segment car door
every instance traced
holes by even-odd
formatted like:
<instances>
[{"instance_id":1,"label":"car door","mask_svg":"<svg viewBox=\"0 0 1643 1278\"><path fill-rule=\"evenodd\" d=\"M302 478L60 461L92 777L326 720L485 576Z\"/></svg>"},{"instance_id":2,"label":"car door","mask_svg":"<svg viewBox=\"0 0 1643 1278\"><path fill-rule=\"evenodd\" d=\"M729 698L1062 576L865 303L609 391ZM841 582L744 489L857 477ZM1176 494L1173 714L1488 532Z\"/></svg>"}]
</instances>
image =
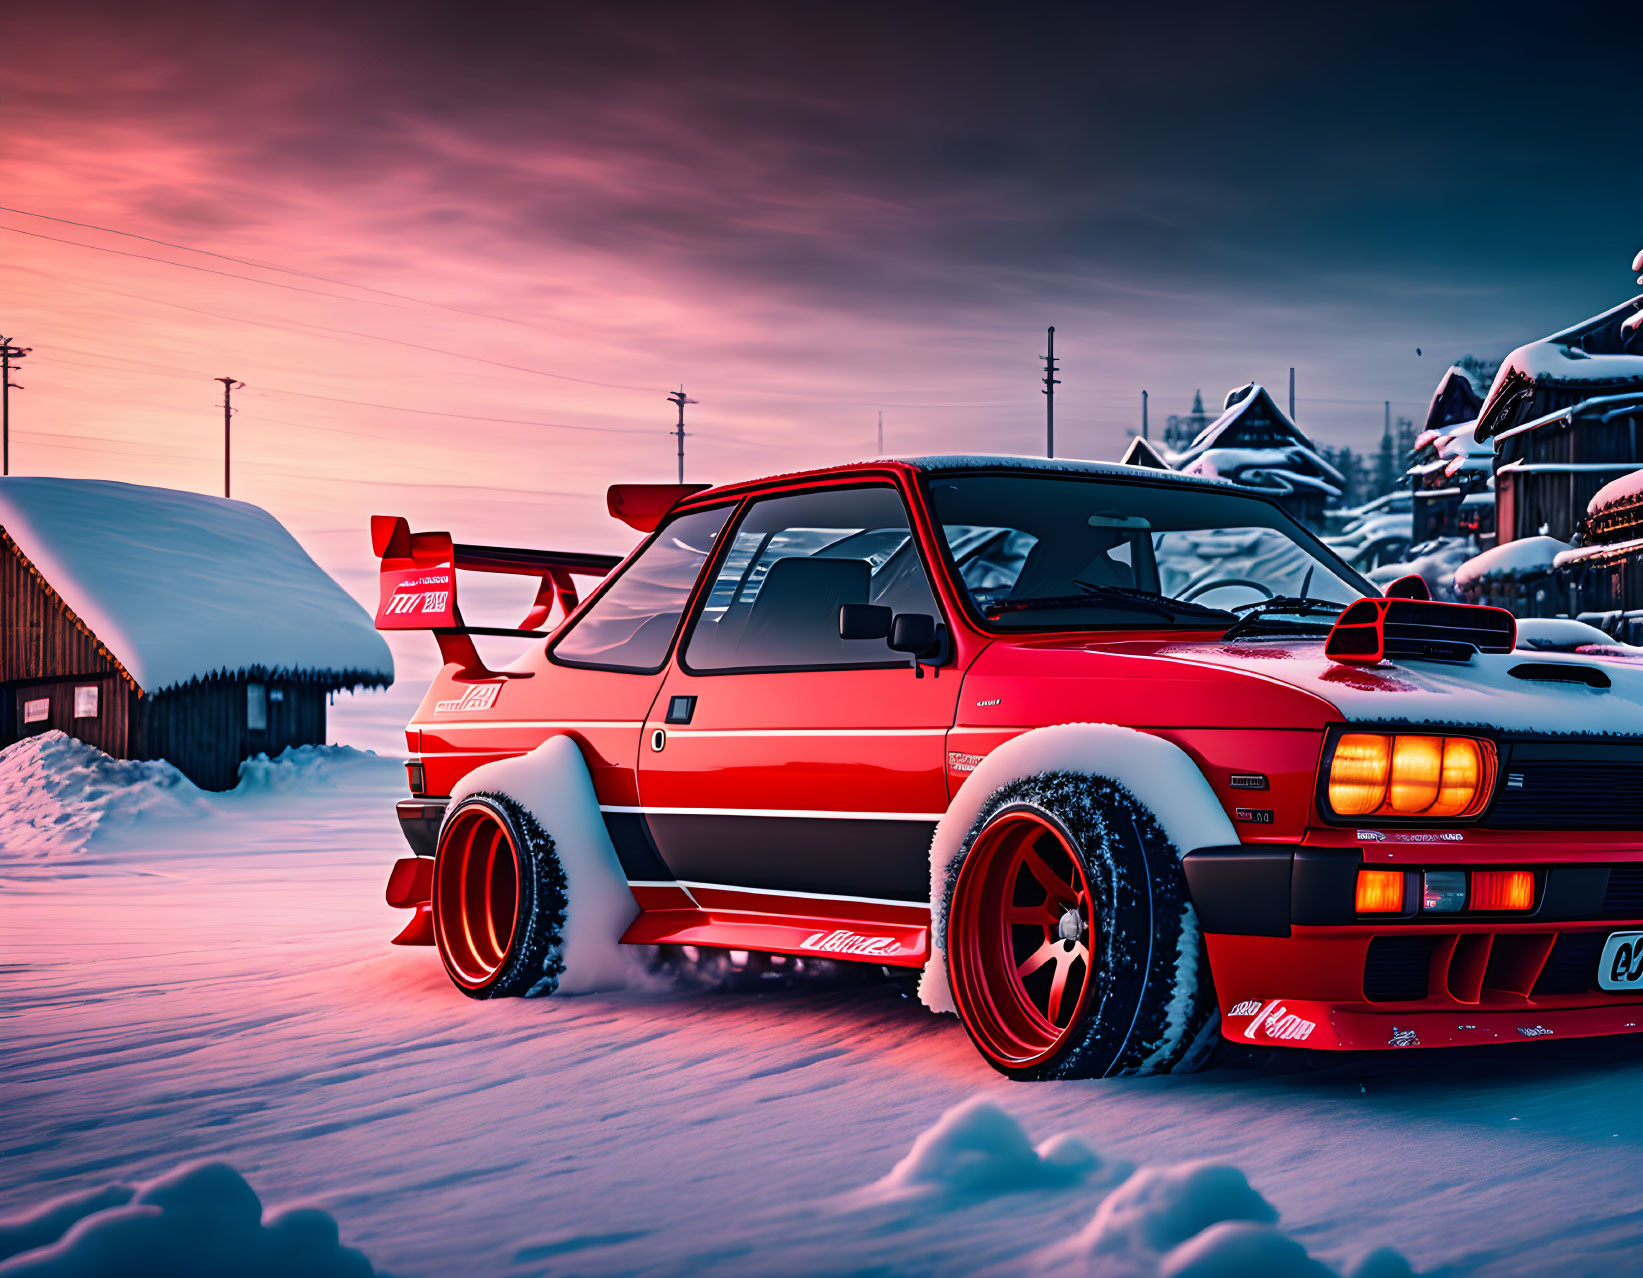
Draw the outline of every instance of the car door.
<instances>
[{"instance_id":1,"label":"car door","mask_svg":"<svg viewBox=\"0 0 1643 1278\"><path fill-rule=\"evenodd\" d=\"M838 612L845 603L881 604L901 613L940 614L902 496L892 484L856 481L755 499L744 509L676 654L646 725L639 767L640 806L661 858L701 909L928 924L928 852L934 825L946 808L945 736L953 721L961 679L956 669L921 668L883 641L840 638Z\"/></svg>"}]
</instances>

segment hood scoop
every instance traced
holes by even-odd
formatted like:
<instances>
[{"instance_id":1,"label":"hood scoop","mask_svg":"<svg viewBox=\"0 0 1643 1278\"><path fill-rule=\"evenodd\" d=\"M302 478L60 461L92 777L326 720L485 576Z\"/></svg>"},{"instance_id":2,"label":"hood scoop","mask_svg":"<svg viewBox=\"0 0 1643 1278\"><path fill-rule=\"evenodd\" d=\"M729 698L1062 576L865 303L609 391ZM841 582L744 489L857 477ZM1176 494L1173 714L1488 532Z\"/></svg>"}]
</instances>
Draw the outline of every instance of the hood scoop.
<instances>
[{"instance_id":1,"label":"hood scoop","mask_svg":"<svg viewBox=\"0 0 1643 1278\"><path fill-rule=\"evenodd\" d=\"M1475 652L1506 653L1513 651L1516 639L1516 620L1508 610L1493 607L1404 598L1364 598L1345 608L1325 641L1324 654L1335 661L1355 665L1372 665L1389 658L1412 658L1466 663Z\"/></svg>"},{"instance_id":2,"label":"hood scoop","mask_svg":"<svg viewBox=\"0 0 1643 1278\"><path fill-rule=\"evenodd\" d=\"M1613 684L1610 678L1604 671L1595 667L1567 663L1545 662L1521 663L1510 668L1509 675L1522 680L1542 682L1563 682L1580 684L1596 689L1607 689Z\"/></svg>"}]
</instances>

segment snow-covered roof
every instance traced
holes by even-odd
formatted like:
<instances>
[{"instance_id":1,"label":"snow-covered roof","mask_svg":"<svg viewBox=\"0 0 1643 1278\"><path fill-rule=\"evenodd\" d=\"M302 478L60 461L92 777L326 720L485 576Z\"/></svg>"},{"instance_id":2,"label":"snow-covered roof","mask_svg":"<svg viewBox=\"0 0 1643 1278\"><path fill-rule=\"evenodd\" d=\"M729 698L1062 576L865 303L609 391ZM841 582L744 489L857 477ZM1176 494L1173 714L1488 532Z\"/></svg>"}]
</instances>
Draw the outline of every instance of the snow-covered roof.
<instances>
[{"instance_id":1,"label":"snow-covered roof","mask_svg":"<svg viewBox=\"0 0 1643 1278\"><path fill-rule=\"evenodd\" d=\"M1444 374L1434 391L1424 423L1424 429L1415 441L1416 449L1422 447L1432 433L1441 433L1455 423L1469 418L1475 421L1482 404L1484 388L1480 388L1467 370L1457 365L1452 365Z\"/></svg>"},{"instance_id":2,"label":"snow-covered roof","mask_svg":"<svg viewBox=\"0 0 1643 1278\"><path fill-rule=\"evenodd\" d=\"M1247 415L1265 415L1287 440L1281 445L1258 446L1250 451L1280 451L1287 454L1290 461L1302 460L1327 481L1337 484L1345 482L1340 472L1317 452L1311 441L1278 406L1264 386L1253 383L1233 392L1226 410L1203 430L1175 460L1178 466L1185 466L1209 450L1245 449L1250 446L1237 442L1236 429Z\"/></svg>"},{"instance_id":3,"label":"snow-covered roof","mask_svg":"<svg viewBox=\"0 0 1643 1278\"><path fill-rule=\"evenodd\" d=\"M995 454L941 455L899 458L905 463L928 472L939 472L993 468L1067 474L1103 475L1135 481L1138 467L1121 463ZM1167 470L1152 471L1148 469L1146 478L1188 484L1235 487L1224 480Z\"/></svg>"},{"instance_id":4,"label":"snow-covered roof","mask_svg":"<svg viewBox=\"0 0 1643 1278\"><path fill-rule=\"evenodd\" d=\"M1636 317L1643 314L1643 296L1639 296L1567 329L1515 349L1501 365L1479 415L1484 437L1495 435L1501 408L1524 386L1589 387L1619 391L1643 386L1643 349Z\"/></svg>"},{"instance_id":5,"label":"snow-covered roof","mask_svg":"<svg viewBox=\"0 0 1643 1278\"><path fill-rule=\"evenodd\" d=\"M393 658L368 613L331 578L271 514L247 503L186 492L110 481L13 477L0 479L0 526L64 602L145 692L153 693L219 674L321 678L331 686L386 685L393 681Z\"/></svg>"},{"instance_id":6,"label":"snow-covered roof","mask_svg":"<svg viewBox=\"0 0 1643 1278\"><path fill-rule=\"evenodd\" d=\"M1455 572L1456 587L1466 586L1491 576L1513 576L1550 570L1557 556L1570 548L1568 543L1546 536L1533 536L1503 543L1467 560Z\"/></svg>"},{"instance_id":7,"label":"snow-covered roof","mask_svg":"<svg viewBox=\"0 0 1643 1278\"><path fill-rule=\"evenodd\" d=\"M1121 464L1154 469L1168 470L1172 468L1162 452L1146 438L1136 436L1130 442L1120 460Z\"/></svg>"},{"instance_id":8,"label":"snow-covered roof","mask_svg":"<svg viewBox=\"0 0 1643 1278\"><path fill-rule=\"evenodd\" d=\"M1643 469L1636 470L1608 483L1598 490L1589 503L1587 513L1589 517L1596 516L1610 507L1643 499Z\"/></svg>"}]
</instances>

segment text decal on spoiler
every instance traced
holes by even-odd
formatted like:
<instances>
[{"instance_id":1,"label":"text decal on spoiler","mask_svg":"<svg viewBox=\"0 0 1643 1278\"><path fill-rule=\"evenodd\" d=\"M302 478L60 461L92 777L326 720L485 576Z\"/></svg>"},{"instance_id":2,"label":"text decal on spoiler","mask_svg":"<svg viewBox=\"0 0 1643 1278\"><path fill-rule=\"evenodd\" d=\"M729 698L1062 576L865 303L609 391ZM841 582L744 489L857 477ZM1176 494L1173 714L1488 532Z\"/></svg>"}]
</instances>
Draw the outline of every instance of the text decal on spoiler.
<instances>
[{"instance_id":1,"label":"text decal on spoiler","mask_svg":"<svg viewBox=\"0 0 1643 1278\"><path fill-rule=\"evenodd\" d=\"M375 625L379 629L424 629L457 625L453 568L447 565L383 569L380 575L380 599Z\"/></svg>"}]
</instances>

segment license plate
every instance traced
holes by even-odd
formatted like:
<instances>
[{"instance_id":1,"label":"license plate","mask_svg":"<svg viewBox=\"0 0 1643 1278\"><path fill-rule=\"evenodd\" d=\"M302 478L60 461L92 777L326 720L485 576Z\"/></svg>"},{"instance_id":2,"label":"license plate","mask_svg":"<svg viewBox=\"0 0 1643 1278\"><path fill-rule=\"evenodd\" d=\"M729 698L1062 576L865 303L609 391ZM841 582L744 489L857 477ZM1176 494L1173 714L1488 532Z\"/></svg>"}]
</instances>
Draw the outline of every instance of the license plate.
<instances>
[{"instance_id":1,"label":"license plate","mask_svg":"<svg viewBox=\"0 0 1643 1278\"><path fill-rule=\"evenodd\" d=\"M1643 988L1643 931L1615 932L1608 937L1603 949L1597 974L1599 987L1607 991L1629 991Z\"/></svg>"}]
</instances>

